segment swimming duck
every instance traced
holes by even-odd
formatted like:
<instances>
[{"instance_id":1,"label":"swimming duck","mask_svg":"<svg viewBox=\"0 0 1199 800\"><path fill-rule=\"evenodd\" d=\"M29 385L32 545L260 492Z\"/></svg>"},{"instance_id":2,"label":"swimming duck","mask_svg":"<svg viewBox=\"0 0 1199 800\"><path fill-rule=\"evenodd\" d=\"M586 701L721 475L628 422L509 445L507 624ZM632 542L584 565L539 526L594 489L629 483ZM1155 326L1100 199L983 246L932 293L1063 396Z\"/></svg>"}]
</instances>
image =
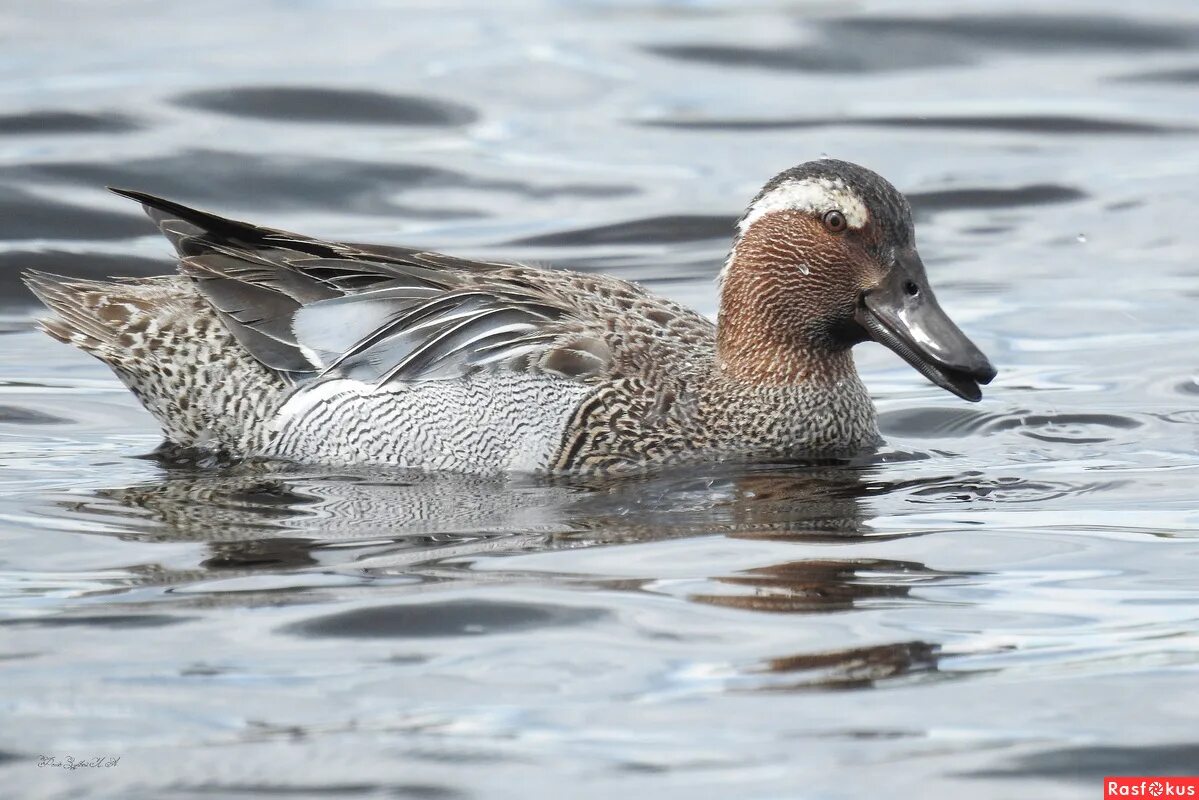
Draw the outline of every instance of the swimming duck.
<instances>
[{"instance_id":1,"label":"swimming duck","mask_svg":"<svg viewBox=\"0 0 1199 800\"><path fill-rule=\"evenodd\" d=\"M42 330L106 362L159 422L169 443L239 458L266 457L313 463L390 465L476 473L614 471L701 460L781 460L848 455L880 443L873 404L855 368L850 348L868 339L883 343L938 386L973 402L997 371L940 308L915 247L911 210L904 196L879 175L852 163L823 158L786 170L766 183L741 219L719 281L718 323L630 282L606 276L504 263L471 261L416 249L329 242L223 218L137 191L113 190L140 203L177 250L179 275L100 282L27 272L26 283L57 316L41 320Z\"/></svg>"}]
</instances>

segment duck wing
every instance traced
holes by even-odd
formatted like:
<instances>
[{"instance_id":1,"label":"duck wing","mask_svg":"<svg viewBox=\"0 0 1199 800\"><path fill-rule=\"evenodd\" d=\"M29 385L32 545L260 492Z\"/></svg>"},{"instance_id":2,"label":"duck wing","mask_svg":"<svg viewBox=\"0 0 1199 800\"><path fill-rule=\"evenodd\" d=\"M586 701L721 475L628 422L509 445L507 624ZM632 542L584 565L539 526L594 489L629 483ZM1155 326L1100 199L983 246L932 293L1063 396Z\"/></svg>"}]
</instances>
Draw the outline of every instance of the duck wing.
<instances>
[{"instance_id":1,"label":"duck wing","mask_svg":"<svg viewBox=\"0 0 1199 800\"><path fill-rule=\"evenodd\" d=\"M613 359L602 321L589 309L574 302L563 286L565 273L506 263L472 261L414 249L335 243L231 220L144 193L113 189L116 193L140 202L179 254L181 272L189 277L239 343L260 362L294 384L315 379L345 378L377 384L451 379L480 369L509 369L586 381L608 373Z\"/></svg>"}]
</instances>

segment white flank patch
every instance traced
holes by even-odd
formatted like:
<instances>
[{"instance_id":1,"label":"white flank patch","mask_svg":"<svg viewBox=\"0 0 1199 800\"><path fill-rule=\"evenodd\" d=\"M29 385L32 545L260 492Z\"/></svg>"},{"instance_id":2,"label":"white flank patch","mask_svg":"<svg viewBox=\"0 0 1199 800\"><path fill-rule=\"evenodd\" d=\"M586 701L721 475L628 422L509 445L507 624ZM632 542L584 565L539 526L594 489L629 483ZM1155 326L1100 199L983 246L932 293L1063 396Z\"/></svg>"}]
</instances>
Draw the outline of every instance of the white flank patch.
<instances>
[{"instance_id":1,"label":"white flank patch","mask_svg":"<svg viewBox=\"0 0 1199 800\"><path fill-rule=\"evenodd\" d=\"M848 226L860 230L869 220L868 210L858 195L839 179L823 177L796 181L788 181L773 189L753 204L739 224L739 230L742 235L758 220L768 214L784 211L796 211L819 216L833 210L839 211L845 216Z\"/></svg>"}]
</instances>

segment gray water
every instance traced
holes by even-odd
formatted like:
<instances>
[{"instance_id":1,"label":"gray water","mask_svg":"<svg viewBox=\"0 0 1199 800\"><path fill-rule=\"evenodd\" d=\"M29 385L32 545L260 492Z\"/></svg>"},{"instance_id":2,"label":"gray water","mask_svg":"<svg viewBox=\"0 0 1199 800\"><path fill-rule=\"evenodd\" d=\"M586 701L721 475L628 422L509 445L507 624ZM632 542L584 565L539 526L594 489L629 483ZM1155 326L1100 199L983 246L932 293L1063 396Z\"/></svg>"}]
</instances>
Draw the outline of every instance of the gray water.
<instances>
[{"instance_id":1,"label":"gray water","mask_svg":"<svg viewBox=\"0 0 1199 800\"><path fill-rule=\"evenodd\" d=\"M5 797L608 798L1099 797L1104 774L1199 774L1199 224L1199 6L1188 2L1006 4L1001 12L939 0L845 4L565 2L48 2L3 3L0 21L0 777ZM33 306L15 276L25 266L89 276L169 271L168 246L130 203L104 192L105 184L147 190L243 219L336 239L387 242L616 273L710 313L733 219L769 175L822 153L870 165L907 192L918 212L918 239L942 303L1001 368L979 406L953 399L873 343L857 351L889 441L880 459L846 466L699 470L617 483L219 467L147 459L158 440L153 422L101 364L32 330Z\"/></svg>"}]
</instances>

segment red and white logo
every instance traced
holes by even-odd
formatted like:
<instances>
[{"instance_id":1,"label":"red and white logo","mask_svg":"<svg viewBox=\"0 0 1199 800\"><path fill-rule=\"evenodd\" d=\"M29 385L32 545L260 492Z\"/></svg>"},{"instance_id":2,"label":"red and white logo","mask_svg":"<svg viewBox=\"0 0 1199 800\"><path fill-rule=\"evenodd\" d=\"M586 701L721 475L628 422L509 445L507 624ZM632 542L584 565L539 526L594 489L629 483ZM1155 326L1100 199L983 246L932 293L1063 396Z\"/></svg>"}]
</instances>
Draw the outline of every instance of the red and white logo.
<instances>
[{"instance_id":1,"label":"red and white logo","mask_svg":"<svg viewBox=\"0 0 1199 800\"><path fill-rule=\"evenodd\" d=\"M1104 778L1104 800L1116 800L1120 798L1195 798L1199 800L1199 776L1109 776Z\"/></svg>"}]
</instances>

